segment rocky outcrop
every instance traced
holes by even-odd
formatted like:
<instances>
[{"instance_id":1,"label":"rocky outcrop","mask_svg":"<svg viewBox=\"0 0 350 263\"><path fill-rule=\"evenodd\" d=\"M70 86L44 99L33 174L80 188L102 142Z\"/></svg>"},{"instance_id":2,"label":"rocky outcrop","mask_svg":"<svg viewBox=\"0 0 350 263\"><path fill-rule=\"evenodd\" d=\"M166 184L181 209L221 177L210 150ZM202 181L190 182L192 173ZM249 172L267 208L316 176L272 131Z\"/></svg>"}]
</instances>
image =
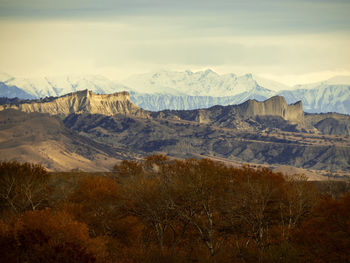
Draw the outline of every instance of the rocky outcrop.
<instances>
[{"instance_id":1,"label":"rocky outcrop","mask_svg":"<svg viewBox=\"0 0 350 263\"><path fill-rule=\"evenodd\" d=\"M277 118L290 124L296 124L300 128L304 127L304 114L302 104L300 101L294 104L288 105L284 97L276 96L264 101L250 100L238 105L220 106L215 106L210 108L186 111L173 111L149 112L140 108L130 100L130 95L127 91L110 94L96 94L87 90L83 90L65 95L60 97L52 97L38 100L28 101L18 101L0 106L0 110L10 108L20 110L24 112L34 112L47 113L60 116L64 118L70 114L80 114L84 113L93 114L99 114L107 116L111 116L119 114L140 117L150 117L194 121L203 124L211 124L220 127L255 130L251 121L257 120L265 123L270 121L265 118ZM248 120L248 123L243 123Z\"/></svg>"},{"instance_id":2,"label":"rocky outcrop","mask_svg":"<svg viewBox=\"0 0 350 263\"><path fill-rule=\"evenodd\" d=\"M106 95L94 94L92 91L84 90L65 95L57 98L38 100L26 103L15 105L5 105L1 106L0 110L6 109L10 108L20 110L24 112L33 112L48 113L51 115L58 115L64 117L72 113L78 114L82 113L99 114L111 116L116 114L131 115L141 117L147 116L147 112L140 108L130 101L130 96L128 92L120 92Z\"/></svg>"},{"instance_id":3,"label":"rocky outcrop","mask_svg":"<svg viewBox=\"0 0 350 263\"><path fill-rule=\"evenodd\" d=\"M298 123L302 122L304 118L304 114L301 100L294 104L288 105L285 100L283 96L275 96L263 102L259 102L255 100L249 100L242 104L238 106L238 110L241 117L246 118L254 117L259 116L274 116L281 117L286 120L292 122L298 122Z\"/></svg>"},{"instance_id":4,"label":"rocky outcrop","mask_svg":"<svg viewBox=\"0 0 350 263\"><path fill-rule=\"evenodd\" d=\"M304 122L304 114L301 101L294 104L288 105L283 97L276 96L262 102L254 100L249 100L241 104L237 105L220 106L218 105L206 109L175 111L177 110L169 110L151 113L151 116L155 118L168 119L176 119L196 122L202 124L210 124L218 127L227 128L231 128L239 130L246 130L255 131L267 128L274 128L289 131L294 131L303 129L305 127Z\"/></svg>"}]
</instances>

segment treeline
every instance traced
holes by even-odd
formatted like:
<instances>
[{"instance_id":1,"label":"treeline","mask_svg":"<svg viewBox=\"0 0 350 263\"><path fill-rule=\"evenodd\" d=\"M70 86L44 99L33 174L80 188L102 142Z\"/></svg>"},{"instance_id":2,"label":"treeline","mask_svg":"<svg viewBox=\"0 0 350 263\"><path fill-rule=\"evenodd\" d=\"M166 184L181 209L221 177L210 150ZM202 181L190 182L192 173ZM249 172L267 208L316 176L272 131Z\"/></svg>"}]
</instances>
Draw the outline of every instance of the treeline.
<instances>
[{"instance_id":1,"label":"treeline","mask_svg":"<svg viewBox=\"0 0 350 263\"><path fill-rule=\"evenodd\" d=\"M191 262L350 262L350 194L343 190L330 196L323 186L323 191L301 176L285 177L267 169L235 168L206 159L171 160L161 155L152 155L141 161L124 161L114 167L114 171L108 174L70 173L48 173L42 166L26 163L0 162L0 262Z\"/></svg>"}]
</instances>

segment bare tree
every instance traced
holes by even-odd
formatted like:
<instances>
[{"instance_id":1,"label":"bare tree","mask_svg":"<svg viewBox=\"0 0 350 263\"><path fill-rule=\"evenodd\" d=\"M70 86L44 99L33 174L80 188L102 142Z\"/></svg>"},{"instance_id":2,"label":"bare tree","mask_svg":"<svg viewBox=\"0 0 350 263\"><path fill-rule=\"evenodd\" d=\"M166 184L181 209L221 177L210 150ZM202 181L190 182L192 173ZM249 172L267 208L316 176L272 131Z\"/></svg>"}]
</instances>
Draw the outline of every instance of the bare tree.
<instances>
[{"instance_id":1,"label":"bare tree","mask_svg":"<svg viewBox=\"0 0 350 263\"><path fill-rule=\"evenodd\" d=\"M274 223L278 220L279 202L282 194L281 187L283 180L282 176L273 173L267 169L256 170L249 168L244 168L234 172L232 179L232 185L227 196L226 196L224 209L222 212L226 219L229 230L233 235L240 236L245 236L247 239L246 246L251 240L254 241L258 248L263 250L269 243L269 230Z\"/></svg>"},{"instance_id":2,"label":"bare tree","mask_svg":"<svg viewBox=\"0 0 350 263\"><path fill-rule=\"evenodd\" d=\"M48 199L49 190L48 185L49 174L47 172L42 166L28 163L21 164L16 161L11 162L0 162L0 193L1 207L2 211L8 210L15 213L22 212L28 210L35 210L44 206Z\"/></svg>"},{"instance_id":3,"label":"bare tree","mask_svg":"<svg viewBox=\"0 0 350 263\"><path fill-rule=\"evenodd\" d=\"M174 181L172 192L173 190L174 194L172 195L174 208L178 214L192 226L200 239L207 248L211 256L215 256L226 237L221 230L219 207L222 202L226 183L223 181L227 178L227 167L220 163L214 162L208 159L201 160L189 160L178 163L178 174Z\"/></svg>"},{"instance_id":4,"label":"bare tree","mask_svg":"<svg viewBox=\"0 0 350 263\"><path fill-rule=\"evenodd\" d=\"M284 187L284 193L283 198L280 199L280 211L281 217L282 235L284 239L289 239L289 235L291 230L299 225L301 221L309 215L310 215L313 209L316 204L317 193L313 186L310 182L308 182L306 177L302 175L295 175L286 177L286 181Z\"/></svg>"}]
</instances>

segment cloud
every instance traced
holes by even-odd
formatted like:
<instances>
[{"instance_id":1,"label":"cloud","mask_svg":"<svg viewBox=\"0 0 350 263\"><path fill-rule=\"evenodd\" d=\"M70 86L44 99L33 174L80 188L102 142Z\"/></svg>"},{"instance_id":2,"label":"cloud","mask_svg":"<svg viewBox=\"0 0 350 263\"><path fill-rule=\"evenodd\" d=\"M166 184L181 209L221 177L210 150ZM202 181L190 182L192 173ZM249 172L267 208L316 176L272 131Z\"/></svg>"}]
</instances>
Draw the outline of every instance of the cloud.
<instances>
[{"instance_id":1,"label":"cloud","mask_svg":"<svg viewBox=\"0 0 350 263\"><path fill-rule=\"evenodd\" d=\"M276 76L287 76L306 75L315 72L350 72L350 49L350 34L349 1L275 0L248 0L244 1L222 0L217 1L181 0L174 1L164 0L143 0L121 1L103 0L99 1L63 0L59 1L45 0L1 0L0 5L0 25L2 58L0 62L0 70L15 74L96 73L112 76L121 76L137 72L153 70L157 68L196 69L210 67L224 71L231 70L237 73L253 72Z\"/></svg>"},{"instance_id":2,"label":"cloud","mask_svg":"<svg viewBox=\"0 0 350 263\"><path fill-rule=\"evenodd\" d=\"M291 32L321 32L333 30L348 30L350 21L349 14L350 2L345 0L335 0L331 1L321 0L316 1L312 0L219 0L215 1L195 0L104 0L97 1L92 0L1 0L0 5L0 17L12 18L49 19L73 19L122 20L132 24L132 21L149 23L161 21L168 17L188 28L197 28L206 27L225 28L231 32L246 31L261 34L268 32L282 33L286 31ZM177 18L181 17L182 21Z\"/></svg>"},{"instance_id":3,"label":"cloud","mask_svg":"<svg viewBox=\"0 0 350 263\"><path fill-rule=\"evenodd\" d=\"M4 24L0 24L3 39L0 43L0 49L5 51L0 62L0 68L16 71L16 68L29 69L40 68L57 72L61 68L84 71L87 64L92 68L127 68L131 70L134 64L145 65L145 70L149 67L172 65L193 65L199 67L204 67L208 65L220 67L225 66L229 67L233 65L255 71L270 71L276 73L291 73L298 74L315 71L341 69L349 69L350 52L348 48L350 44L350 37L339 34L311 34L258 36L254 35L239 35L235 36L216 34L210 35L210 31L197 33L190 30L182 30L178 28L174 31L168 29L172 27L162 24L157 27L144 26L140 24L132 25L120 23L60 21L45 22L20 22ZM73 64L74 68L69 67Z\"/></svg>"}]
</instances>

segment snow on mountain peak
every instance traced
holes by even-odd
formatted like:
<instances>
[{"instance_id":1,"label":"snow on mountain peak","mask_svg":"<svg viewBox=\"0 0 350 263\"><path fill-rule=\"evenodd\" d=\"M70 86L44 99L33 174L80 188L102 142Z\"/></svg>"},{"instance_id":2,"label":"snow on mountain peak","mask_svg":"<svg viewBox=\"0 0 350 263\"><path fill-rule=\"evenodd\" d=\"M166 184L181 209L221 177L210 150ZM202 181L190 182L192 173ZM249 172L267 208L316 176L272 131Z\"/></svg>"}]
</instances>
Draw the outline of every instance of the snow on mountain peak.
<instances>
[{"instance_id":1,"label":"snow on mountain peak","mask_svg":"<svg viewBox=\"0 0 350 263\"><path fill-rule=\"evenodd\" d=\"M334 77L333 77L327 80L326 83L329 85L350 85L350 76L336 76Z\"/></svg>"},{"instance_id":2,"label":"snow on mountain peak","mask_svg":"<svg viewBox=\"0 0 350 263\"><path fill-rule=\"evenodd\" d=\"M343 113L350 113L350 76L337 76L325 81L310 84L291 87L282 84L250 73L239 76L231 73L221 75L210 69L195 72L188 70L182 72L165 70L133 76L124 81L125 85L117 84L100 75L75 75L35 78L16 78L4 73L0 73L0 91L2 96L28 98L41 98L49 96L58 96L77 91L87 89L99 94L114 93L120 91L129 91L133 100L140 106L150 110L165 109L188 109L208 107L217 104L224 105L241 103L249 99L264 100L272 96L281 95L285 97L288 103L293 103L302 100L306 112L324 112L333 111Z\"/></svg>"},{"instance_id":3,"label":"snow on mountain peak","mask_svg":"<svg viewBox=\"0 0 350 263\"><path fill-rule=\"evenodd\" d=\"M325 88L329 86L350 86L350 76L335 76L331 78L323 81L312 83L303 84L299 84L294 86L293 89L306 89L323 88L321 87Z\"/></svg>"},{"instance_id":4,"label":"snow on mountain peak","mask_svg":"<svg viewBox=\"0 0 350 263\"><path fill-rule=\"evenodd\" d=\"M244 75L247 79L252 79L253 77L254 76L250 73L248 73Z\"/></svg>"},{"instance_id":5,"label":"snow on mountain peak","mask_svg":"<svg viewBox=\"0 0 350 263\"><path fill-rule=\"evenodd\" d=\"M41 98L51 96L60 96L68 93L87 89L92 91L96 93L114 93L114 92L127 90L126 87L119 84L116 84L108 79L100 75L70 75L66 76L56 76L52 77L50 76L38 78L11 78L5 83L10 86L14 86L18 87L29 94L33 95L35 97Z\"/></svg>"},{"instance_id":6,"label":"snow on mountain peak","mask_svg":"<svg viewBox=\"0 0 350 263\"><path fill-rule=\"evenodd\" d=\"M0 72L0 82L4 82L5 83L14 78L10 75L4 72Z\"/></svg>"},{"instance_id":7,"label":"snow on mountain peak","mask_svg":"<svg viewBox=\"0 0 350 263\"><path fill-rule=\"evenodd\" d=\"M218 75L217 73L210 69L206 69L208 70L203 71L203 75L207 75L211 74Z\"/></svg>"},{"instance_id":8,"label":"snow on mountain peak","mask_svg":"<svg viewBox=\"0 0 350 263\"><path fill-rule=\"evenodd\" d=\"M257 80L255 76L251 74L246 74L242 76L237 76L234 74L229 74L221 75L210 69L205 69L207 70L194 72L187 70L183 72L169 71L161 71L145 74L135 75L130 77L124 81L125 85L129 87L132 90L139 93L158 94L180 95L199 96L212 96L216 97L233 96L250 90L258 86L262 86L267 89L271 89L272 86L275 91L276 86L278 86L277 82L269 81L265 80L263 85L259 82ZM280 89L284 88L284 85L280 84Z\"/></svg>"}]
</instances>

